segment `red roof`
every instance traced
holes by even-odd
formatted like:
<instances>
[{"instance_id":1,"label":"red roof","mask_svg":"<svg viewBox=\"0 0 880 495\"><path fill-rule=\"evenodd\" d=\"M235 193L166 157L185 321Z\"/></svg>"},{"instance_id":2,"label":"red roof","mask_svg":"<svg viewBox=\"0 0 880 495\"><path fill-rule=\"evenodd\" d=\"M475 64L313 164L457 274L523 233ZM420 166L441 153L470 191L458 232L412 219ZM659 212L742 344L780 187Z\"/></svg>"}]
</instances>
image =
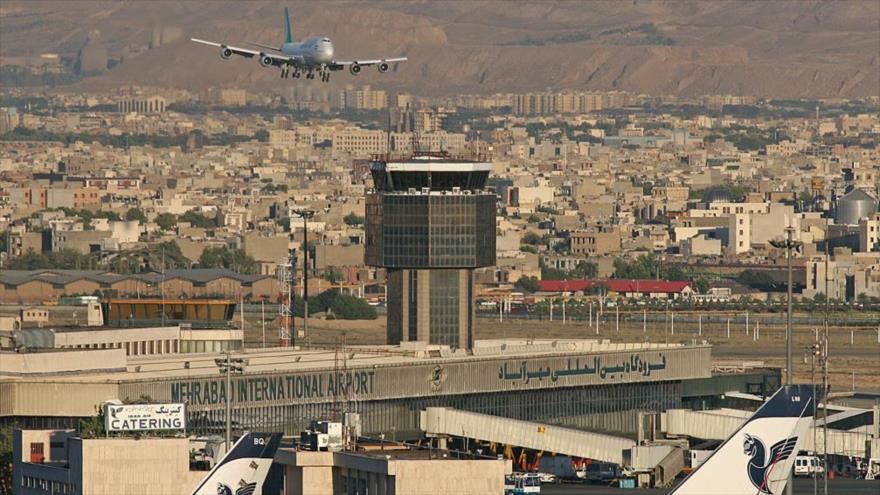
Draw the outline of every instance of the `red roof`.
<instances>
[{"instance_id":1,"label":"red roof","mask_svg":"<svg viewBox=\"0 0 880 495\"><path fill-rule=\"evenodd\" d=\"M577 279L575 280L543 280L539 281L540 290L547 292L577 292L586 290L596 287L605 287L610 291L621 293L680 293L692 283L688 281L669 281L649 279L635 280L611 279L599 280Z\"/></svg>"}]
</instances>

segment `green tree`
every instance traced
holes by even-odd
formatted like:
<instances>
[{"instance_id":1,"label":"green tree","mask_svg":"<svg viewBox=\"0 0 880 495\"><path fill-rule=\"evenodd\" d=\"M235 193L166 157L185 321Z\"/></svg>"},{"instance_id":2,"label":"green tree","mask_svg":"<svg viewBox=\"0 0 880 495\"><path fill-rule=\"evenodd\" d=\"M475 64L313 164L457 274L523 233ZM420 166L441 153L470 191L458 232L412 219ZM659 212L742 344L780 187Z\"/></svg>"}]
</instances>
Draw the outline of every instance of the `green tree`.
<instances>
[{"instance_id":1,"label":"green tree","mask_svg":"<svg viewBox=\"0 0 880 495\"><path fill-rule=\"evenodd\" d=\"M238 273L253 274L257 272L257 264L255 260L240 249L229 249L222 247L208 247L202 253L199 259L199 265L203 268L227 268Z\"/></svg>"},{"instance_id":2,"label":"green tree","mask_svg":"<svg viewBox=\"0 0 880 495\"><path fill-rule=\"evenodd\" d=\"M96 268L99 264L98 260L88 255L85 255L71 249L64 249L60 251L43 253L34 251L30 248L26 253L19 257L10 259L8 265L8 269L21 270L52 269L89 269Z\"/></svg>"},{"instance_id":3,"label":"green tree","mask_svg":"<svg viewBox=\"0 0 880 495\"><path fill-rule=\"evenodd\" d=\"M336 284L343 279L343 274L337 269L332 267L324 271L323 278L332 284Z\"/></svg>"},{"instance_id":4,"label":"green tree","mask_svg":"<svg viewBox=\"0 0 880 495\"><path fill-rule=\"evenodd\" d=\"M693 287L698 293L702 294L706 294L709 289L709 281L704 277L699 277L694 280Z\"/></svg>"},{"instance_id":5,"label":"green tree","mask_svg":"<svg viewBox=\"0 0 880 495\"><path fill-rule=\"evenodd\" d=\"M125 221L138 221L143 224L147 223L147 218L143 211L137 208L130 208L125 215Z\"/></svg>"},{"instance_id":6,"label":"green tree","mask_svg":"<svg viewBox=\"0 0 880 495\"><path fill-rule=\"evenodd\" d=\"M210 229L216 227L216 223L214 219L209 218L200 214L194 210L189 210L182 215L179 219L180 221L189 223L191 226L199 228Z\"/></svg>"},{"instance_id":7,"label":"green tree","mask_svg":"<svg viewBox=\"0 0 880 495\"><path fill-rule=\"evenodd\" d=\"M162 213L157 216L155 221L159 227L163 230L167 231L173 229L177 224L178 220L176 215L169 213Z\"/></svg>"},{"instance_id":8,"label":"green tree","mask_svg":"<svg viewBox=\"0 0 880 495\"><path fill-rule=\"evenodd\" d=\"M226 266L228 257L226 248L220 247L208 247L203 250L198 261L201 268L222 268Z\"/></svg>"},{"instance_id":9,"label":"green tree","mask_svg":"<svg viewBox=\"0 0 880 495\"><path fill-rule=\"evenodd\" d=\"M515 288L527 293L533 293L539 291L540 287L538 279L536 277L522 276L514 283L514 288Z\"/></svg>"},{"instance_id":10,"label":"green tree","mask_svg":"<svg viewBox=\"0 0 880 495\"><path fill-rule=\"evenodd\" d=\"M521 242L529 245L536 245L543 244L543 237L533 232L528 232L522 237Z\"/></svg>"},{"instance_id":11,"label":"green tree","mask_svg":"<svg viewBox=\"0 0 880 495\"><path fill-rule=\"evenodd\" d=\"M772 277L767 273L753 270L746 270L737 275L736 280L740 283L749 287L764 291L771 291L776 290L776 283Z\"/></svg>"},{"instance_id":12,"label":"green tree","mask_svg":"<svg viewBox=\"0 0 880 495\"><path fill-rule=\"evenodd\" d=\"M613 263L613 278L624 279L647 279L656 277L656 259L653 254L643 254L631 261L621 258L616 258Z\"/></svg>"},{"instance_id":13,"label":"green tree","mask_svg":"<svg viewBox=\"0 0 880 495\"><path fill-rule=\"evenodd\" d=\"M355 226L364 224L365 218L352 212L347 215L343 219L346 225Z\"/></svg>"},{"instance_id":14,"label":"green tree","mask_svg":"<svg viewBox=\"0 0 880 495\"><path fill-rule=\"evenodd\" d=\"M596 263L585 261L580 261L573 270L568 273L570 279L592 279L598 277L598 267Z\"/></svg>"}]
</instances>

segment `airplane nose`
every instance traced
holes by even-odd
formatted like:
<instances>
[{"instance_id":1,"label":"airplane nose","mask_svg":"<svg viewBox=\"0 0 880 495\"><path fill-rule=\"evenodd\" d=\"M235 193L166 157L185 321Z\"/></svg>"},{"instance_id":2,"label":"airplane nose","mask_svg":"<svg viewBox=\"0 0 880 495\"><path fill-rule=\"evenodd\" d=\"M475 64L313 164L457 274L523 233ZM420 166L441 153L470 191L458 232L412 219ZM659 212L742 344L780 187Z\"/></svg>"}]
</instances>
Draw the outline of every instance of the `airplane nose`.
<instances>
[{"instance_id":1,"label":"airplane nose","mask_svg":"<svg viewBox=\"0 0 880 495\"><path fill-rule=\"evenodd\" d=\"M327 45L325 45L322 51L322 54L326 61L330 61L333 59L334 53L334 49L331 43Z\"/></svg>"}]
</instances>

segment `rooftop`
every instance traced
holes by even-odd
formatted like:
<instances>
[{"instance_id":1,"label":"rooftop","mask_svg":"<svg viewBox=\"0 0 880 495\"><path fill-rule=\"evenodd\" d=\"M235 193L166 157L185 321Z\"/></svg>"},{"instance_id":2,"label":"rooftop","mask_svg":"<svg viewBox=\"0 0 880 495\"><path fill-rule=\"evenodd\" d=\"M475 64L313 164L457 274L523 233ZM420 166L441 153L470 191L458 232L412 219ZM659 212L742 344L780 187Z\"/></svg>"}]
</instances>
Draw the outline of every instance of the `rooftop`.
<instances>
[{"instance_id":1,"label":"rooftop","mask_svg":"<svg viewBox=\"0 0 880 495\"><path fill-rule=\"evenodd\" d=\"M630 351L677 349L688 347L682 344L643 343L613 343L607 340L578 339L554 340L478 340L471 354L443 346L406 345L398 346L385 345L349 346L344 349L347 368L358 368L382 366L402 366L417 364L479 361L487 359L562 355L580 353L592 353L597 354ZM89 371L87 365L84 370L72 376L52 376L53 381L119 382L217 376L218 370L214 360L219 354L198 353L143 356L128 356L126 372ZM238 351L232 356L247 359L246 374L284 373L333 369L340 358L334 349L308 350L295 350L288 348L267 349ZM89 351L82 351L87 362Z\"/></svg>"}]
</instances>

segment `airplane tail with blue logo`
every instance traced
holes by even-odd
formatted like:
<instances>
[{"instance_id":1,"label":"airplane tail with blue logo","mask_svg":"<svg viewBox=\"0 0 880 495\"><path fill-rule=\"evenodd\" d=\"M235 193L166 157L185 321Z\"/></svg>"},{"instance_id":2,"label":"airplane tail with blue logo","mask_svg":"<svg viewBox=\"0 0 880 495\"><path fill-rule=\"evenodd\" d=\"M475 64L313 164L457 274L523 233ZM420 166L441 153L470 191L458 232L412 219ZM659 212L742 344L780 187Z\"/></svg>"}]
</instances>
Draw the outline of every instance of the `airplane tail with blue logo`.
<instances>
[{"instance_id":1,"label":"airplane tail with blue logo","mask_svg":"<svg viewBox=\"0 0 880 495\"><path fill-rule=\"evenodd\" d=\"M811 424L815 399L812 385L789 385L781 388L765 403L703 463L682 482L670 495L782 495L796 456Z\"/></svg>"},{"instance_id":2,"label":"airplane tail with blue logo","mask_svg":"<svg viewBox=\"0 0 880 495\"><path fill-rule=\"evenodd\" d=\"M273 461L282 437L282 433L248 433L241 437L191 494L194 495L262 495L263 485Z\"/></svg>"}]
</instances>

